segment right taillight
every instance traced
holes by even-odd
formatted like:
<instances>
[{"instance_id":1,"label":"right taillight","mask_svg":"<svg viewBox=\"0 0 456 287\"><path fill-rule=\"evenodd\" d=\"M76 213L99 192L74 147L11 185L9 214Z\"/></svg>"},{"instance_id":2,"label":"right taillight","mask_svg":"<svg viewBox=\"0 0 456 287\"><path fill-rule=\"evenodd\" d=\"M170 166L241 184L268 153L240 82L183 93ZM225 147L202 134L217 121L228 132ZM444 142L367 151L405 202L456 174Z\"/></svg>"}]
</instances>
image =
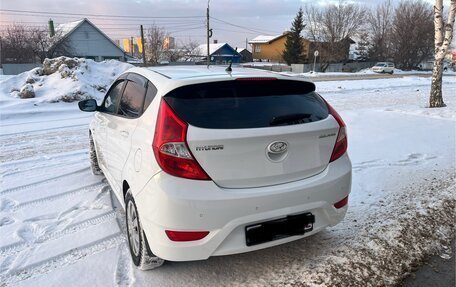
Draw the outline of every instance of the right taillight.
<instances>
[{"instance_id":1,"label":"right taillight","mask_svg":"<svg viewBox=\"0 0 456 287\"><path fill-rule=\"evenodd\" d=\"M186 140L188 126L186 122L180 119L164 100L162 99L160 104L152 147L157 161L160 167L166 172L171 175L190 179L209 180L209 177L193 157L188 147Z\"/></svg>"},{"instance_id":2,"label":"right taillight","mask_svg":"<svg viewBox=\"0 0 456 287\"><path fill-rule=\"evenodd\" d=\"M339 125L339 129L338 134L336 141L330 160L330 162L332 162L336 160L342 156L347 151L348 145L346 130L346 126L344 122L341 117L336 111L329 103L325 101L327 105L330 114L335 118Z\"/></svg>"}]
</instances>

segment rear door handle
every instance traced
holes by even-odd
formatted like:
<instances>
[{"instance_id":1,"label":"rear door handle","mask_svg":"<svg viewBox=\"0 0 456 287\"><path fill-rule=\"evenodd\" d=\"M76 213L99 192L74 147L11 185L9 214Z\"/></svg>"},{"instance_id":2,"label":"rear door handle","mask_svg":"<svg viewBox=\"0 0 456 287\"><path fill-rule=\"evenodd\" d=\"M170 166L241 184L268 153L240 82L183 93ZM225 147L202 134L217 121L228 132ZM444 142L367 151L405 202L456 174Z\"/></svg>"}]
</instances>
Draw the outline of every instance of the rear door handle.
<instances>
[{"instance_id":1,"label":"rear door handle","mask_svg":"<svg viewBox=\"0 0 456 287\"><path fill-rule=\"evenodd\" d=\"M123 137L128 137L129 135L130 134L126 131L120 131L120 135Z\"/></svg>"}]
</instances>

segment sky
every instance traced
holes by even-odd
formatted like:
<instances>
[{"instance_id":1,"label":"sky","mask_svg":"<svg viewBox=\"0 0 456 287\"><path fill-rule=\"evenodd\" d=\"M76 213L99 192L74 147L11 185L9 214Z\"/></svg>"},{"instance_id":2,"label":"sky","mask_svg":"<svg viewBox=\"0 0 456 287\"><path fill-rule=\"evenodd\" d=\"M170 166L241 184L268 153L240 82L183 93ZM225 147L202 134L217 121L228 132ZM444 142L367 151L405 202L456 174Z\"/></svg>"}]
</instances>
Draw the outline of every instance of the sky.
<instances>
[{"instance_id":1,"label":"sky","mask_svg":"<svg viewBox=\"0 0 456 287\"><path fill-rule=\"evenodd\" d=\"M86 17L114 40L135 36L139 36L139 25L143 23L145 28L153 24L162 27L172 36L176 38L177 43L192 41L205 44L206 38L206 16L207 0L62 0L0 0L0 29L14 22L29 25L46 25L49 18L53 19L56 24L74 21ZM299 7L311 4L316 5L325 5L335 0L210 0L210 25L213 30L211 41L227 42L234 47L246 47L246 39L252 39L259 35L278 35L289 29ZM347 0L371 8L385 0ZM124 17L108 17L102 15L119 16ZM177 17L175 18L157 18L159 17ZM17 12L7 11L3 10L16 10ZM36 13L28 13L23 11L31 11ZM394 4L399 0L392 0ZM432 0L425 0L432 4Z\"/></svg>"}]
</instances>

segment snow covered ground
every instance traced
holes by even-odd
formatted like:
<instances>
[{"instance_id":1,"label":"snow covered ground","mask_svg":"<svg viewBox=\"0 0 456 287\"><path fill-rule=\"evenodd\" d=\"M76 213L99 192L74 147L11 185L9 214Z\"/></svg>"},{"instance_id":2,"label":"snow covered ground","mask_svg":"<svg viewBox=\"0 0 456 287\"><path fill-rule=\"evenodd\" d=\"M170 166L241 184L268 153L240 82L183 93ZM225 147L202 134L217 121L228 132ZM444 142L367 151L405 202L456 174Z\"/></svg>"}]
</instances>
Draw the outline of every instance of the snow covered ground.
<instances>
[{"instance_id":1,"label":"snow covered ground","mask_svg":"<svg viewBox=\"0 0 456 287\"><path fill-rule=\"evenodd\" d=\"M278 72L281 74L294 77L307 77L311 78L326 77L338 77L342 76L361 77L368 75L389 75L387 74L374 72L371 68L367 68L354 73L348 72L308 72L304 73L282 72ZM394 75L432 75L432 71L420 71L416 70L406 71L398 69L394 69ZM444 71L444 75L456 75L456 72L452 71L453 70Z\"/></svg>"},{"instance_id":2,"label":"snow covered ground","mask_svg":"<svg viewBox=\"0 0 456 287\"><path fill-rule=\"evenodd\" d=\"M308 238L284 245L250 253L212 258L206 261L186 262L166 262L162 268L145 273L133 268L125 239L124 214L110 192L110 188L104 178L90 174L87 150L87 127L91 114L79 112L76 103L48 103L46 94L34 99L18 99L4 93L0 97L1 128L0 137L0 170L1 178L0 201L0 286L279 286L375 286L391 286L408 273L427 255L436 253L447 256L454 231L456 144L456 79L447 75L444 79L444 94L447 108L431 109L425 108L430 86L430 78L410 77L389 79L317 82L317 89L341 114L348 126L349 152L353 162L353 184L348 215L342 223ZM0 90L9 92L11 80L0 82Z\"/></svg>"}]
</instances>

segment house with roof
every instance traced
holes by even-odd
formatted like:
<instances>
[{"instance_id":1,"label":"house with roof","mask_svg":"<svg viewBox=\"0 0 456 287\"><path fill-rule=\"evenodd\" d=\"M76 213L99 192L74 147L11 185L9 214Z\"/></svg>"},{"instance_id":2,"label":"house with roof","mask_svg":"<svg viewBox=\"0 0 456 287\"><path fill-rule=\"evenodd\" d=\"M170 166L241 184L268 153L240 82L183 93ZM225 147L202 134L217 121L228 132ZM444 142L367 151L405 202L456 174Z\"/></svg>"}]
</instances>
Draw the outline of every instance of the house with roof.
<instances>
[{"instance_id":1,"label":"house with roof","mask_svg":"<svg viewBox=\"0 0 456 287\"><path fill-rule=\"evenodd\" d=\"M241 55L233 48L229 44L225 43L213 43L209 45L210 64L227 64L231 61L233 63L240 63ZM207 55L207 44L200 44L193 52L193 61L201 62L206 61Z\"/></svg>"},{"instance_id":2,"label":"house with roof","mask_svg":"<svg viewBox=\"0 0 456 287\"><path fill-rule=\"evenodd\" d=\"M242 48L236 47L235 50L239 53L241 57L240 62L243 63L252 62L253 60L252 53L248 50L246 48Z\"/></svg>"},{"instance_id":3,"label":"house with roof","mask_svg":"<svg viewBox=\"0 0 456 287\"><path fill-rule=\"evenodd\" d=\"M63 55L66 56L71 56L92 59L96 61L101 61L109 59L115 59L121 61L125 61L126 58L125 53L116 43L90 21L85 18L80 20L62 24L56 26L55 31L59 33L61 37L61 39L57 45L63 43L69 47L69 53L72 55Z\"/></svg>"},{"instance_id":4,"label":"house with roof","mask_svg":"<svg viewBox=\"0 0 456 287\"><path fill-rule=\"evenodd\" d=\"M278 35L260 35L256 37L248 42L252 47L252 54L254 61L282 62L284 61L282 55L285 49L285 45L288 33L287 31L282 34ZM309 58L309 51L310 41L302 38L304 48L303 55L306 62Z\"/></svg>"}]
</instances>

